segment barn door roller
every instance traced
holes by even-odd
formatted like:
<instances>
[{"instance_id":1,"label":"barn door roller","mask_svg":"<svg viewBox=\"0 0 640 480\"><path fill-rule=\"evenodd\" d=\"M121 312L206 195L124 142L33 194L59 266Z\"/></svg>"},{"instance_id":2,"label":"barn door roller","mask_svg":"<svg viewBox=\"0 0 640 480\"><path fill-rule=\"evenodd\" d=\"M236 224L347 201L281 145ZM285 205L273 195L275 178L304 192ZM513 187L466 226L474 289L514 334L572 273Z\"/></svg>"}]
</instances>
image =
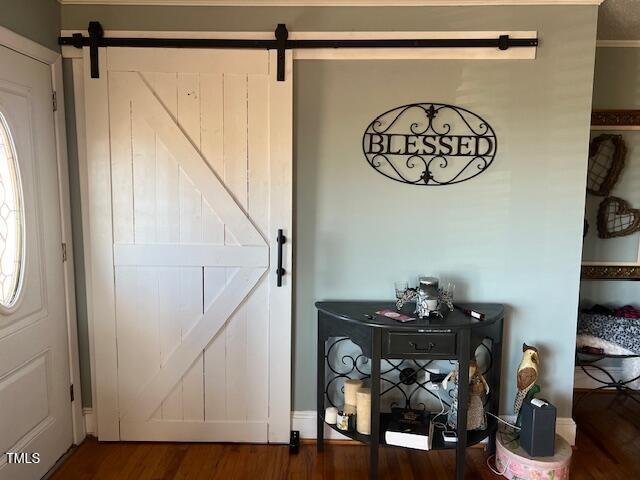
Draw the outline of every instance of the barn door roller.
<instances>
[{"instance_id":1,"label":"barn door roller","mask_svg":"<svg viewBox=\"0 0 640 480\"><path fill-rule=\"evenodd\" d=\"M123 38L105 37L103 28L99 22L91 21L88 27L89 36L78 33L70 37L59 37L59 44L73 46L77 48L90 47L91 78L99 78L98 55L98 47L133 47L194 48L245 49L258 49L277 50L277 81L285 81L285 54L287 49L320 48L496 48L503 51L513 47L537 47L539 38L511 38L507 35L501 35L495 38L441 39L383 39L315 40L311 39L299 40L289 40L286 24L278 24L274 34L275 39L209 39L201 38L195 39L183 38Z\"/></svg>"}]
</instances>

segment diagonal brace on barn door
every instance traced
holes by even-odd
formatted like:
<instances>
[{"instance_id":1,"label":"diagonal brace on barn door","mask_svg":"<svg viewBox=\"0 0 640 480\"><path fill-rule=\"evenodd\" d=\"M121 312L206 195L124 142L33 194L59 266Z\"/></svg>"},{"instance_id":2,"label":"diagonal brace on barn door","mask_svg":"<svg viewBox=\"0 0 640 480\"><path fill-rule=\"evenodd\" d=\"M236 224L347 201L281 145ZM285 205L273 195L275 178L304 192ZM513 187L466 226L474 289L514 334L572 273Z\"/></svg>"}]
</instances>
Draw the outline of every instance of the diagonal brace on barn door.
<instances>
[{"instance_id":1,"label":"diagonal brace on barn door","mask_svg":"<svg viewBox=\"0 0 640 480\"><path fill-rule=\"evenodd\" d=\"M233 235L240 245L254 245L267 246L266 242L243 208L239 204L198 149L188 137L138 72L119 72L110 78L110 87L114 95L121 95L132 100L133 104L148 124L162 139L163 143L210 205L216 206L216 214Z\"/></svg>"},{"instance_id":2,"label":"diagonal brace on barn door","mask_svg":"<svg viewBox=\"0 0 640 480\"><path fill-rule=\"evenodd\" d=\"M149 419L178 382L187 372L193 363L207 346L216 336L231 316L256 285L267 268L240 268L218 295L206 308L204 314L184 337L181 344L170 354L165 363L142 388L137 395L133 395L121 404L120 419L145 421Z\"/></svg>"}]
</instances>

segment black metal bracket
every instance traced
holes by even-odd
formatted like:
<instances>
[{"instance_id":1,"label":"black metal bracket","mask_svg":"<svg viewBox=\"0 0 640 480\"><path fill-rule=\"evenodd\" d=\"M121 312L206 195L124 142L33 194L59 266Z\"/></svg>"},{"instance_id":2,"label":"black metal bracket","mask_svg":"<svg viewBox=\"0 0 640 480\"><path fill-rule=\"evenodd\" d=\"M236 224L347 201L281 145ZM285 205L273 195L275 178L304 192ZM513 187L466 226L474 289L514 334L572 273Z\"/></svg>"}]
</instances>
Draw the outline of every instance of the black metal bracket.
<instances>
[{"instance_id":1,"label":"black metal bracket","mask_svg":"<svg viewBox=\"0 0 640 480\"><path fill-rule=\"evenodd\" d=\"M100 41L104 38L104 31L100 23L96 21L90 22L88 27L90 55L91 71L91 78L99 78L99 66L98 49L100 45ZM77 43L79 40L76 36L73 40Z\"/></svg>"},{"instance_id":2,"label":"black metal bracket","mask_svg":"<svg viewBox=\"0 0 640 480\"><path fill-rule=\"evenodd\" d=\"M497 38L473 39L409 39L319 40L289 40L286 24L278 24L274 33L275 39L271 40L224 39L152 38L106 38L100 22L91 21L88 28L89 36L74 34L70 37L59 37L58 41L59 45L69 45L78 48L90 46L91 78L99 78L98 47L136 47L189 48L255 49L277 50L277 81L285 81L285 64L286 50L291 49L316 48L496 48L502 51L514 47L534 47L538 45L538 38L513 39L506 35L501 35Z\"/></svg>"},{"instance_id":3,"label":"black metal bracket","mask_svg":"<svg viewBox=\"0 0 640 480\"><path fill-rule=\"evenodd\" d=\"M285 24L278 24L278 25L275 31L275 35L277 43L277 81L285 81L285 66L286 52L288 36L288 31Z\"/></svg>"},{"instance_id":4,"label":"black metal bracket","mask_svg":"<svg viewBox=\"0 0 640 480\"><path fill-rule=\"evenodd\" d=\"M508 49L509 47L509 36L507 35L500 35L498 41L498 46L499 50L503 51Z\"/></svg>"}]
</instances>

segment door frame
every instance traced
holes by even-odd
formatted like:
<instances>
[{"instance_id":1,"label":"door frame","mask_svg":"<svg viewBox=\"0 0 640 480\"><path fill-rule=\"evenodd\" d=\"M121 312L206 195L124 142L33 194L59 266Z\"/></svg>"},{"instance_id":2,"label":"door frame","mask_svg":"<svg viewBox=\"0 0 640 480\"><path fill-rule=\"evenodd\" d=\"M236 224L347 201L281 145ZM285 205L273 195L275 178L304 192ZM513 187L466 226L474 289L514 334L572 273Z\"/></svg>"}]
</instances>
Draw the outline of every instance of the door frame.
<instances>
[{"instance_id":1,"label":"door frame","mask_svg":"<svg viewBox=\"0 0 640 480\"><path fill-rule=\"evenodd\" d=\"M62 63L62 54L18 34L6 28L0 26L0 45L49 66L51 72L52 106L54 118L58 180L59 205L61 217L61 258L63 254L62 247L66 246L66 258L63 262L67 339L67 348L69 360L69 375L74 394L70 404L72 416L73 442L77 445L83 441L86 435L85 424L82 413L82 405L77 327L74 266L72 234L69 179L65 117Z\"/></svg>"},{"instance_id":2,"label":"door frame","mask_svg":"<svg viewBox=\"0 0 640 480\"><path fill-rule=\"evenodd\" d=\"M85 71L83 50L70 46L61 46L62 57L72 60L78 152L80 190L81 194L84 256L91 369L92 407L84 410L87 433L98 435L98 418L99 412L96 395L95 345L94 340L95 327L92 314L93 288L90 275L92 266L90 230L90 216L87 207L90 201L87 153L84 83ZM525 47L506 51L498 51L492 48L445 48L423 49L405 48L387 49L373 48L351 49L291 49L292 63L298 60L450 60L535 60L538 47ZM468 38L470 34L475 38L492 38L505 34L513 38L529 38L537 35L538 31L508 30L489 30L485 31L342 31L296 31L288 33L290 39L399 39ZM263 39L273 39L273 32L261 31L161 31L139 30L105 30L104 35L109 37L170 38ZM88 35L87 29L62 29L59 35L66 37L78 33ZM293 426L295 412L291 410L291 421ZM292 198L292 208L295 209L295 199ZM99 59L106 57L99 54ZM101 71L106 66L100 65Z\"/></svg>"}]
</instances>

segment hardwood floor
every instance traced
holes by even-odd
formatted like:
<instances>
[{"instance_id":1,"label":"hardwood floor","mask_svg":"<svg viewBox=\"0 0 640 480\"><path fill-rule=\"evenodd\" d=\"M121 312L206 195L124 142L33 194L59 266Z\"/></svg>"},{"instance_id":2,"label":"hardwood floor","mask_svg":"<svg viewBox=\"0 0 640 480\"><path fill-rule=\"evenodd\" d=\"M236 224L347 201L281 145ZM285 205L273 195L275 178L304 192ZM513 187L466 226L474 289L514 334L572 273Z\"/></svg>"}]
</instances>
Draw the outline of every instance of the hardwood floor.
<instances>
[{"instance_id":1,"label":"hardwood floor","mask_svg":"<svg viewBox=\"0 0 640 480\"><path fill-rule=\"evenodd\" d=\"M366 446L328 445L323 453L317 454L315 444L303 444L298 455L290 455L286 446L222 444L126 442L112 443L100 443L93 439L87 439L51 478L55 480L130 480L297 479L366 480L368 476L368 456ZM640 478L640 404L629 398L601 393L588 396L579 405L573 415L578 425L577 444L574 452L572 480L616 480ZM380 479L454 479L454 453L450 451L426 453L397 448L383 448L380 454ZM504 478L492 474L486 466L483 451L476 448L468 450L467 480L486 480Z\"/></svg>"},{"instance_id":2,"label":"hardwood floor","mask_svg":"<svg viewBox=\"0 0 640 480\"><path fill-rule=\"evenodd\" d=\"M640 395L630 396L612 393L597 393L590 395L575 405L573 416L578 426L572 469L574 474L572 478L582 480L628 480L640 478ZM576 393L577 399L585 393Z\"/></svg>"}]
</instances>

